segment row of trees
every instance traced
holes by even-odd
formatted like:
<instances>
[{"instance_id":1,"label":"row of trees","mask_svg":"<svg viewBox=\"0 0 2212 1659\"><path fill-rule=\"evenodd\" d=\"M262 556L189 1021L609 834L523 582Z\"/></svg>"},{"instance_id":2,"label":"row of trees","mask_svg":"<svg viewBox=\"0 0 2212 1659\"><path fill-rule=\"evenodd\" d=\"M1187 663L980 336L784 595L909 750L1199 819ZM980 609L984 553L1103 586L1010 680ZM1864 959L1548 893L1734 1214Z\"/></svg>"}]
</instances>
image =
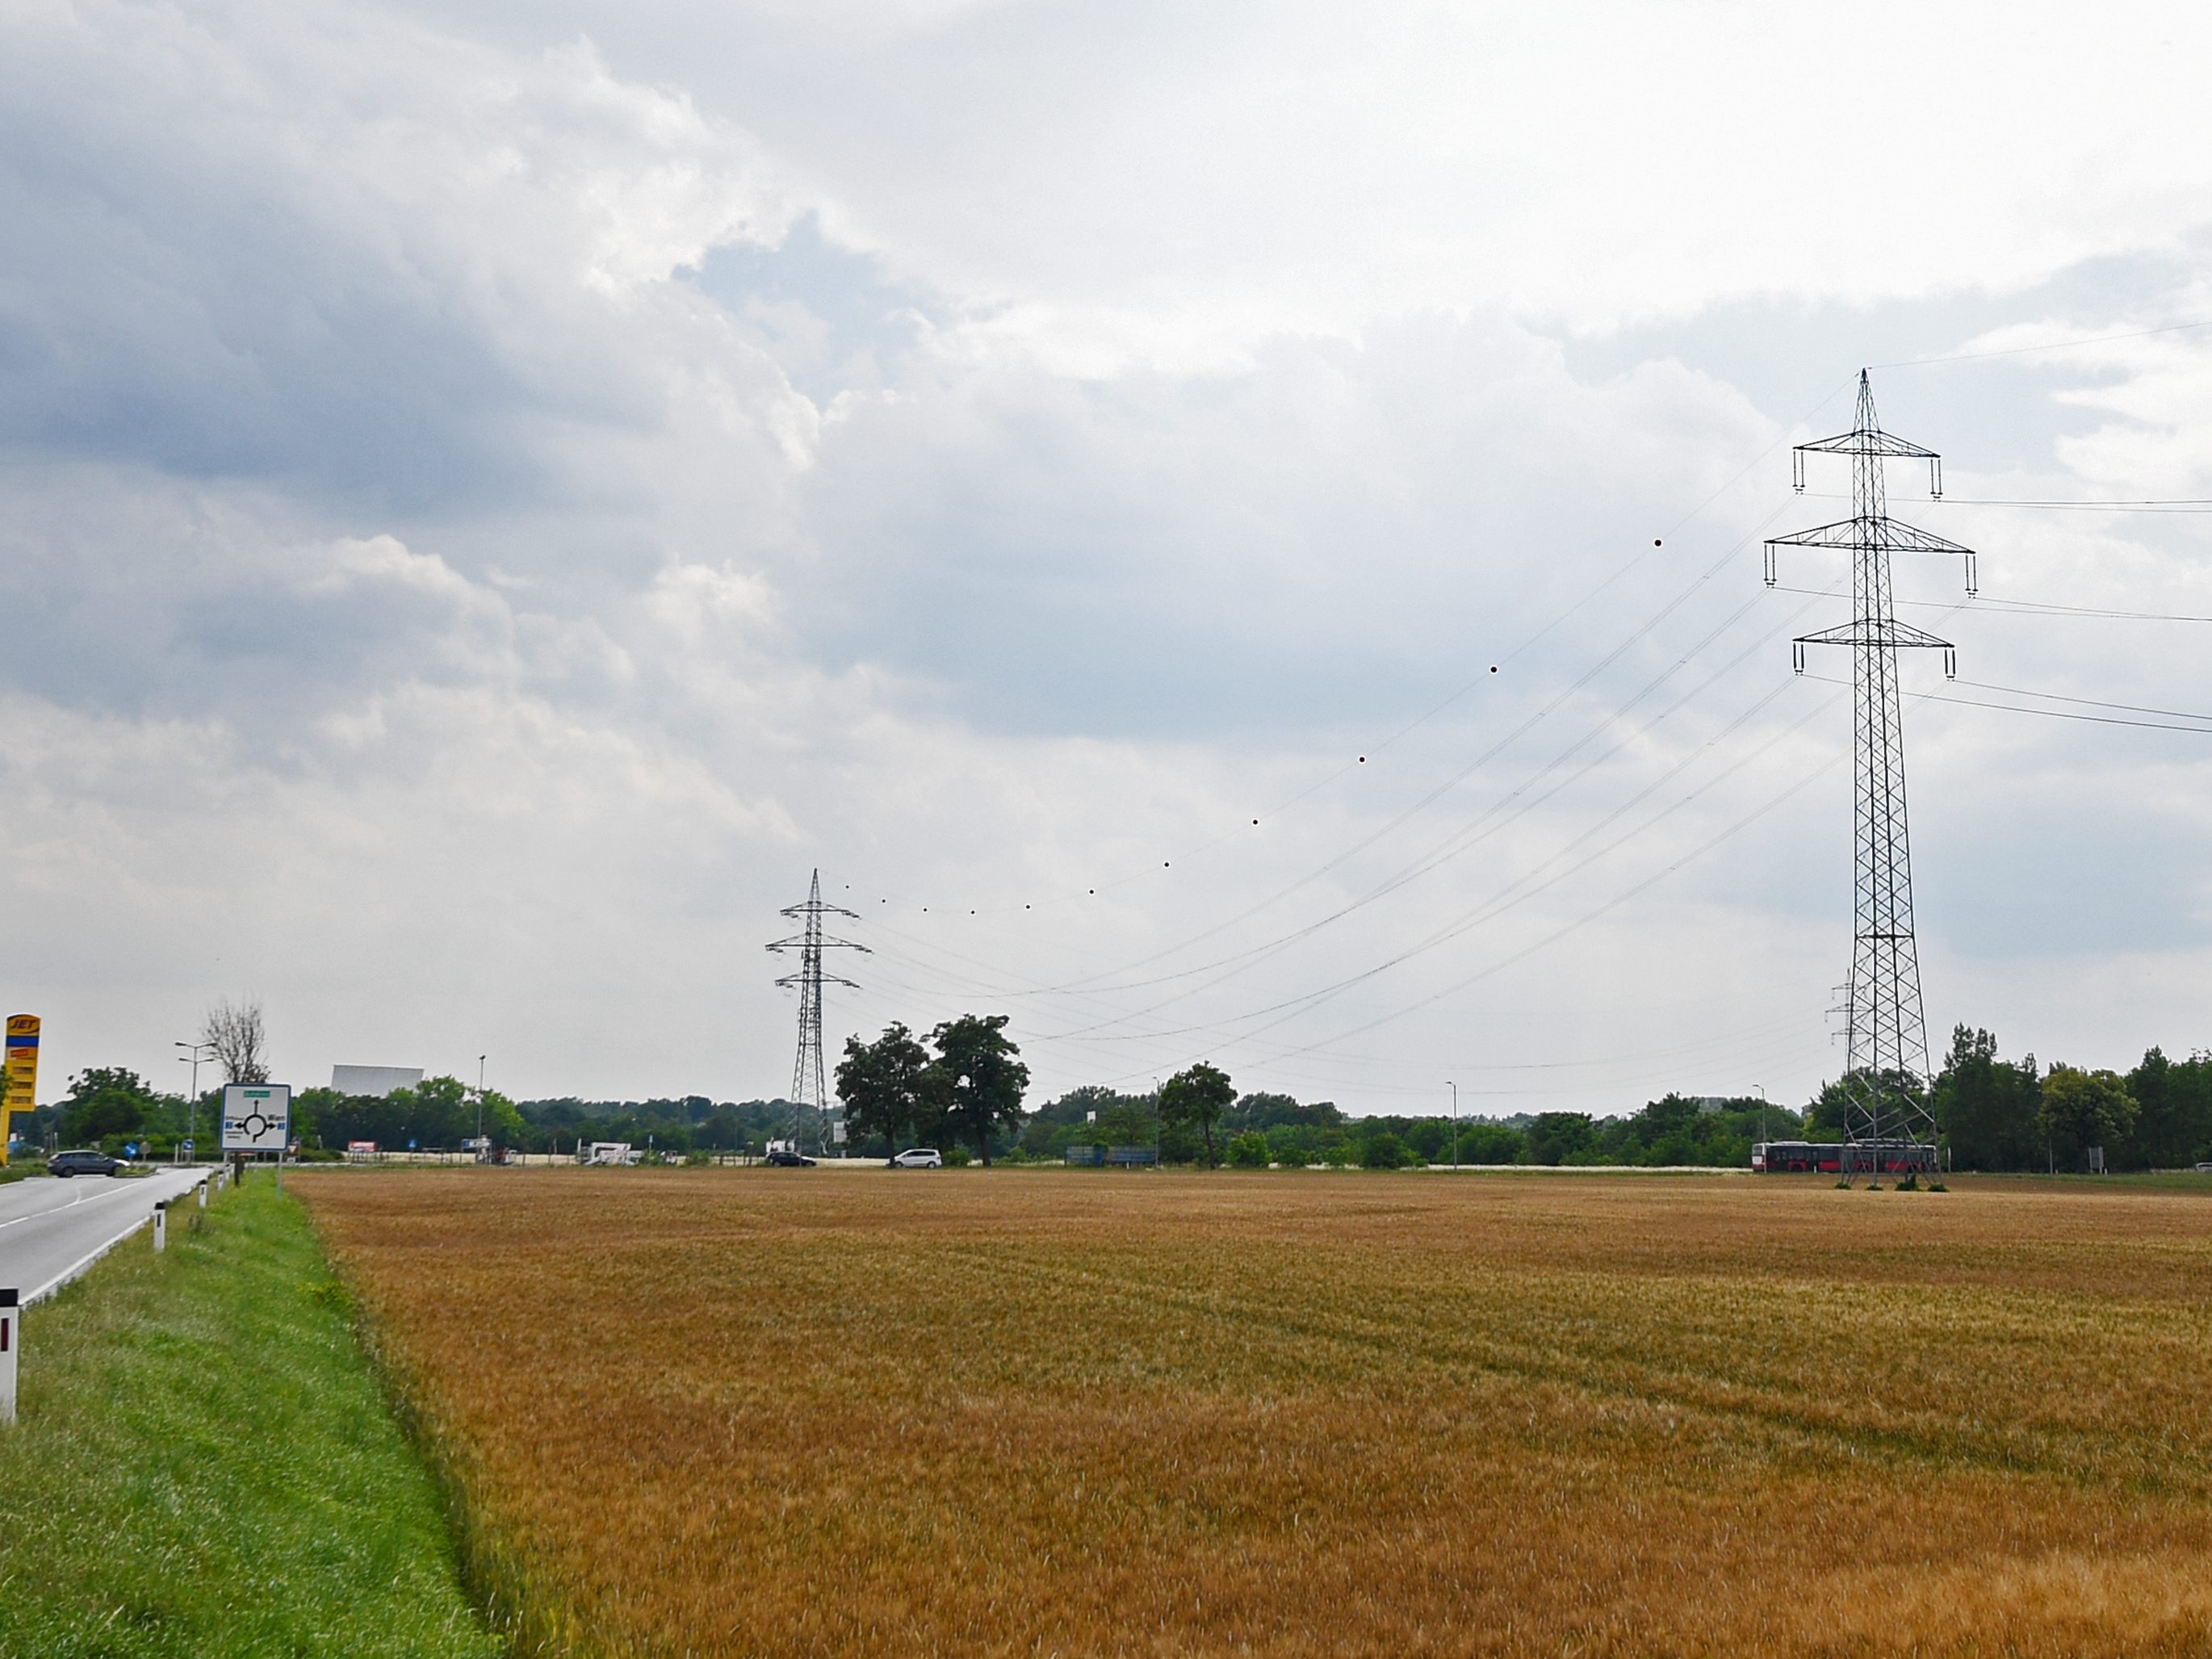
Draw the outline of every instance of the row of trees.
<instances>
[{"instance_id":1,"label":"row of trees","mask_svg":"<svg viewBox=\"0 0 2212 1659\"><path fill-rule=\"evenodd\" d=\"M894 1023L872 1044L849 1037L836 1072L837 1094L845 1113L848 1150L864 1154L880 1149L887 1158L904 1141L972 1140L983 1164L989 1165L995 1139L1002 1146L1020 1130L1029 1071L1006 1033L1007 1015L968 1016L939 1024L929 1035L927 1048L903 1024Z\"/></svg>"},{"instance_id":2,"label":"row of trees","mask_svg":"<svg viewBox=\"0 0 2212 1659\"><path fill-rule=\"evenodd\" d=\"M1826 1084L1801 1114L1747 1097L1717 1100L1670 1094L1624 1117L1560 1112L1453 1121L1443 1115L1349 1118L1334 1104L1271 1093L1237 1095L1230 1076L1210 1063L1194 1064L1141 1096L1091 1085L1026 1110L1029 1073L1002 1015L966 1016L939 1024L923 1039L896 1023L872 1043L849 1038L835 1076L852 1152L883 1156L916 1142L972 1145L980 1158L1056 1159L1073 1144L1155 1146L1164 1163L1246 1165L1328 1164L1387 1168L1413 1163L1745 1165L1755 1139L1840 1135L1850 1078ZM1961 1025L1926 1095L1955 1168L1997 1171L2081 1167L2094 1147L2111 1169L2174 1168L2212 1159L2212 1052L2175 1061L2154 1047L2127 1073L2002 1059L1991 1033ZM566 1152L585 1140L623 1140L677 1152L755 1151L790 1127L793 1109L787 1101L715 1102L700 1096L641 1102L525 1101L441 1076L386 1097L347 1097L328 1089L306 1089L294 1098L295 1135L304 1146L336 1151L352 1139L387 1147L456 1148L480 1130L496 1145L532 1152ZM192 1129L211 1142L221 1092L211 1089L197 1103L154 1088L128 1067L92 1067L73 1076L65 1097L36 1114L39 1137L163 1156ZM208 1016L204 1041L218 1048L219 1073L235 1080L265 1081L264 1033L258 1006L222 1004Z\"/></svg>"},{"instance_id":3,"label":"row of trees","mask_svg":"<svg viewBox=\"0 0 2212 1659\"><path fill-rule=\"evenodd\" d=\"M2043 1072L2032 1054L2015 1062L2000 1058L1996 1038L1989 1031L1960 1025L1929 1093L1935 1115L1957 1168L1993 1170L2080 1168L2091 1148L2101 1149L2107 1169L2183 1168L2212 1158L2212 1054L2201 1052L2178 1062L2154 1046L2128 1073L2057 1064Z\"/></svg>"}]
</instances>

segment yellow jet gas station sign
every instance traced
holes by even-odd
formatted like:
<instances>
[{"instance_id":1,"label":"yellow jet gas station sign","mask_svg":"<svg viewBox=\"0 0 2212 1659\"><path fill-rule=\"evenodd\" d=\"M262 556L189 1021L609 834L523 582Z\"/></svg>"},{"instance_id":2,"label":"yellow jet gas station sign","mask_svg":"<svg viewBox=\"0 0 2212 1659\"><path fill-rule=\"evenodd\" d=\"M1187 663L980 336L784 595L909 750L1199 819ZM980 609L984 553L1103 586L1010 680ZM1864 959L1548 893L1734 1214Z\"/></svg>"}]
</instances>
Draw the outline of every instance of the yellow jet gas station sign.
<instances>
[{"instance_id":1,"label":"yellow jet gas station sign","mask_svg":"<svg viewBox=\"0 0 2212 1659\"><path fill-rule=\"evenodd\" d=\"M28 1113L35 1109L36 1075L41 1019L36 1015L17 1014L7 1017L3 1092L0 1092L0 1168L7 1163L7 1132L15 1112Z\"/></svg>"}]
</instances>

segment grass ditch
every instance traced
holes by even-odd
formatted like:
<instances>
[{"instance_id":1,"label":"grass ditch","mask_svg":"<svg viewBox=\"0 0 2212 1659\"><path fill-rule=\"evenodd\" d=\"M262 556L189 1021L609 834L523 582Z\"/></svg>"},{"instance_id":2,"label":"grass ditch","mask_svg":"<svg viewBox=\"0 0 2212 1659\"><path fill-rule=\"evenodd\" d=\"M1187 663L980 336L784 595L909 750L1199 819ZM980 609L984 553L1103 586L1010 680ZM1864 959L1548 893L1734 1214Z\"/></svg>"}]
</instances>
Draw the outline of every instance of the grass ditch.
<instances>
[{"instance_id":1,"label":"grass ditch","mask_svg":"<svg viewBox=\"0 0 2212 1659\"><path fill-rule=\"evenodd\" d=\"M0 1433L0 1654L68 1659L248 1656L408 1656L410 1659L495 1659L507 1646L488 1632L464 1595L436 1483L411 1449L356 1333L352 1306L298 1204L259 1179L223 1195L206 1212L179 1206L163 1256L154 1255L143 1233L109 1255L84 1279L26 1314L19 1421Z\"/></svg>"}]
</instances>

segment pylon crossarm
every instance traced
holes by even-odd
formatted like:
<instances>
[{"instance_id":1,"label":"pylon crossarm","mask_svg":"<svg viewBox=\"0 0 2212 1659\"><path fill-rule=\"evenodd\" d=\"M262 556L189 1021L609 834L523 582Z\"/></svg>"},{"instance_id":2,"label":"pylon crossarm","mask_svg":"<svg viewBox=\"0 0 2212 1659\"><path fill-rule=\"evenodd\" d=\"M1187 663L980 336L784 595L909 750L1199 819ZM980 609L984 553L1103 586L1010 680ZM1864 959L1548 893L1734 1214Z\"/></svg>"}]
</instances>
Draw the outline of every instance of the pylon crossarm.
<instances>
[{"instance_id":1,"label":"pylon crossarm","mask_svg":"<svg viewBox=\"0 0 2212 1659\"><path fill-rule=\"evenodd\" d=\"M1796 546L1817 547L1852 550L1870 547L1905 552L1972 555L1972 549L1898 520L1886 517L1854 518L1767 539L1767 547Z\"/></svg>"},{"instance_id":2,"label":"pylon crossarm","mask_svg":"<svg viewBox=\"0 0 2212 1659\"><path fill-rule=\"evenodd\" d=\"M1820 453L1934 459L1938 459L1938 453L1881 429L1857 429L1796 446L1798 453Z\"/></svg>"},{"instance_id":3,"label":"pylon crossarm","mask_svg":"<svg viewBox=\"0 0 2212 1659\"><path fill-rule=\"evenodd\" d=\"M824 935L811 940L801 935L769 944L764 948L771 951L778 951L787 949L805 949L811 945L823 948L846 948L872 954L872 947L852 941L847 941Z\"/></svg>"},{"instance_id":4,"label":"pylon crossarm","mask_svg":"<svg viewBox=\"0 0 2212 1659\"><path fill-rule=\"evenodd\" d=\"M1953 650L1954 644L1905 623L1887 618L1857 621L1837 625L1798 637L1794 643L1867 647L1886 647Z\"/></svg>"},{"instance_id":5,"label":"pylon crossarm","mask_svg":"<svg viewBox=\"0 0 2212 1659\"><path fill-rule=\"evenodd\" d=\"M859 913L826 902L815 901L785 908L777 913L786 917L796 920L806 917L834 915L858 920Z\"/></svg>"}]
</instances>

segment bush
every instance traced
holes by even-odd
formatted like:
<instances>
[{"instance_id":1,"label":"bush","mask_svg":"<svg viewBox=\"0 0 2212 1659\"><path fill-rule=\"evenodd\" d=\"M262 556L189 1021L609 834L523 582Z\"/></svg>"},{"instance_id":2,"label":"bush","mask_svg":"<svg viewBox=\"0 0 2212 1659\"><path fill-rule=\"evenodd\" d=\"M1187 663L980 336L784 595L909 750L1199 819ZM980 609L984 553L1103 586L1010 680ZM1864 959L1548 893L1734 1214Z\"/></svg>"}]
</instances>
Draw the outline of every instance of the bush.
<instances>
[{"instance_id":1,"label":"bush","mask_svg":"<svg viewBox=\"0 0 2212 1659\"><path fill-rule=\"evenodd\" d=\"M942 1153L945 1166L955 1168L966 1167L973 1162L973 1156L966 1147L952 1144L944 1148Z\"/></svg>"},{"instance_id":2,"label":"bush","mask_svg":"<svg viewBox=\"0 0 2212 1659\"><path fill-rule=\"evenodd\" d=\"M1271 1161L1269 1144L1264 1134L1255 1131L1249 1131L1233 1137L1226 1150L1228 1163L1233 1167L1250 1169L1267 1167Z\"/></svg>"},{"instance_id":3,"label":"bush","mask_svg":"<svg viewBox=\"0 0 2212 1659\"><path fill-rule=\"evenodd\" d=\"M1385 1130L1365 1139L1359 1147L1359 1162L1363 1167L1370 1169L1397 1169L1407 1163L1411 1156L1395 1134Z\"/></svg>"}]
</instances>

